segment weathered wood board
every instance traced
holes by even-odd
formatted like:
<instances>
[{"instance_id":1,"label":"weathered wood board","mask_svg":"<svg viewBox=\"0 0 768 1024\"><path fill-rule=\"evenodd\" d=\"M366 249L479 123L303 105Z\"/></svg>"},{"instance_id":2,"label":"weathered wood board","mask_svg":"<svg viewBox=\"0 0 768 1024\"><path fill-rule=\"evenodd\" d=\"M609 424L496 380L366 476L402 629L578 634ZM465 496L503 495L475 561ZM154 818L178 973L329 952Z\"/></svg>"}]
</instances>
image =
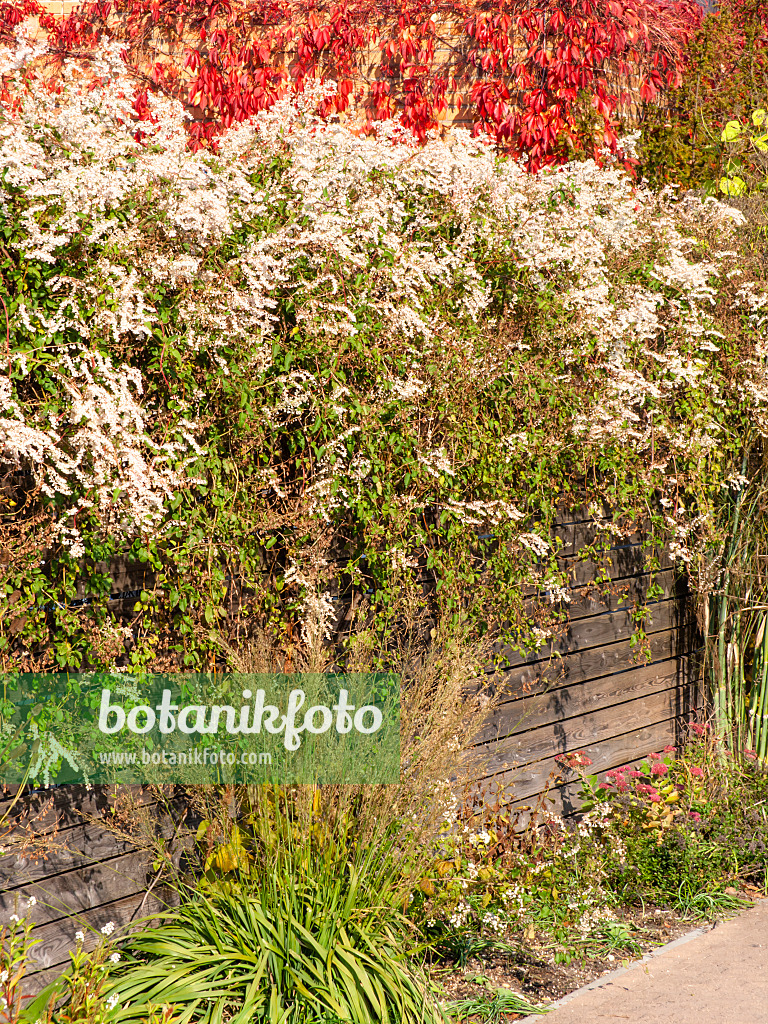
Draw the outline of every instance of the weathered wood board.
<instances>
[{"instance_id":1,"label":"weathered wood board","mask_svg":"<svg viewBox=\"0 0 768 1024\"><path fill-rule=\"evenodd\" d=\"M578 556L579 548L595 539L595 522L575 519L558 523L555 533L563 539L560 562L572 581L567 619L557 634L539 650L523 653L499 647L496 652L502 663L489 666L485 685L496 700L468 756L474 762L479 794L485 792L493 803L497 789L503 788L505 801L518 808L533 806L546 791L552 812L568 815L577 811L579 783L555 761L558 755L583 751L592 762L590 773L599 774L681 741L687 723L700 705L696 667L700 642L685 579L674 570L665 551L657 554L659 569L650 574L651 557L641 531L612 544L602 565ZM643 621L644 638L638 644L632 610L636 602L645 603L649 614ZM645 601L652 581L654 600ZM596 586L596 577L610 582Z\"/></svg>"},{"instance_id":2,"label":"weathered wood board","mask_svg":"<svg viewBox=\"0 0 768 1024\"><path fill-rule=\"evenodd\" d=\"M173 833L173 824L157 806L152 792L141 787L105 787L64 786L25 794L12 807L13 794L5 793L0 805L0 817L10 811L9 825L3 831L0 861L0 916L6 923L13 913L34 924L33 937L40 942L31 949L24 991L34 994L70 965L70 952L76 948L76 931L85 933L84 948L93 949L103 937L100 929L111 922L115 925L114 937L161 910L164 903L156 891L149 892L151 854L97 820L110 818L112 809L129 796L134 806L143 807L157 822L157 833L167 838Z\"/></svg>"}]
</instances>

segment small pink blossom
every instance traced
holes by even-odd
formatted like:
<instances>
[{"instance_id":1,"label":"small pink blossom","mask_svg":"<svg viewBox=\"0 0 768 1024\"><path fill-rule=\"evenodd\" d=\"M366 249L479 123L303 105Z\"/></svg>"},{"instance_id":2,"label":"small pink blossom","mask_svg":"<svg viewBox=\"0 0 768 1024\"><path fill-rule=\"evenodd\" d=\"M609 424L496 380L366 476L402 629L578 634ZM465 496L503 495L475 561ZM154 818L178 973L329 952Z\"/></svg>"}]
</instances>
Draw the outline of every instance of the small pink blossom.
<instances>
[{"instance_id":1,"label":"small pink blossom","mask_svg":"<svg viewBox=\"0 0 768 1024\"><path fill-rule=\"evenodd\" d=\"M652 767L652 776L665 776L668 772L668 767L664 763L659 761L655 763Z\"/></svg>"},{"instance_id":2,"label":"small pink blossom","mask_svg":"<svg viewBox=\"0 0 768 1024\"><path fill-rule=\"evenodd\" d=\"M692 777L699 778L703 778L704 774L703 770L697 766L692 766L690 769L690 773Z\"/></svg>"}]
</instances>

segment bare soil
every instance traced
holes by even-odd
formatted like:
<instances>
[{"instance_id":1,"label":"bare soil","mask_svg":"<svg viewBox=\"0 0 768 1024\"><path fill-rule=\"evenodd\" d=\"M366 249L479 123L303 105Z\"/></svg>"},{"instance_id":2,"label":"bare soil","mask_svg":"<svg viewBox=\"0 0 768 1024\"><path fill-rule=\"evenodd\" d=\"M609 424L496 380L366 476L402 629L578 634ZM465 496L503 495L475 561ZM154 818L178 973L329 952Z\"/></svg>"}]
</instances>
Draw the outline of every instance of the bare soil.
<instances>
[{"instance_id":1,"label":"bare soil","mask_svg":"<svg viewBox=\"0 0 768 1024\"><path fill-rule=\"evenodd\" d=\"M491 952L469 960L464 968L444 963L434 965L431 971L432 979L443 989L445 1001L490 997L499 988L508 989L519 994L532 1004L547 1004L622 966L627 966L650 951L690 932L705 922L683 917L668 908L647 907L617 910L613 918L627 925L636 946L632 949L618 947L611 950L586 947L582 955L567 962L556 962L556 948L541 935L524 941L514 953ZM498 1022L519 1020L524 1014L505 1013L498 1016ZM474 1024L479 1024L481 1016L465 1018ZM745 903L754 893L744 892Z\"/></svg>"}]
</instances>

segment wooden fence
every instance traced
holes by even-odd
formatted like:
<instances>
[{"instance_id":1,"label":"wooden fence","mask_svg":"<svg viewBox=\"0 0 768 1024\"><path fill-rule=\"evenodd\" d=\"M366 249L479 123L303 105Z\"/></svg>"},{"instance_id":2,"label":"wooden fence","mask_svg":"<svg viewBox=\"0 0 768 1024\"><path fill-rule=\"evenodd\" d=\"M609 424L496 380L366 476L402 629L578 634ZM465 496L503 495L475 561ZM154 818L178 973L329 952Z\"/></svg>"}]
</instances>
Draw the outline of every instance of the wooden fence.
<instances>
[{"instance_id":1,"label":"wooden fence","mask_svg":"<svg viewBox=\"0 0 768 1024\"><path fill-rule=\"evenodd\" d=\"M568 621L546 646L529 657L500 649L503 665L488 669L487 686L500 697L473 749L480 788L491 797L504 786L507 800L518 808L531 807L546 789L555 811L567 815L578 809L578 786L571 778L557 778L557 755L583 750L592 760L591 772L600 773L681 741L687 719L697 707L696 669L697 635L685 579L666 560L654 579L658 587L648 605L646 657L639 660L631 639L635 629L632 611L636 602L646 603L651 579L640 533L614 543L603 565L611 582L596 586L599 566L578 556L581 548L592 541L600 524L589 518L563 516L554 531L564 541L559 558L571 581ZM63 787L27 795L13 832L1 839L0 903L6 921L11 913L29 917L41 942L33 949L28 991L33 992L67 965L77 929L86 932L86 947L97 943L100 928L110 921L123 927L158 910L163 894L146 889L153 879L149 855L102 824L106 817L119 822L122 794L107 788ZM168 838L173 832L173 818L153 804L147 791L133 787L127 797L143 809L149 826ZM117 572L125 587L138 586L128 566ZM121 612L128 614L134 597L115 594ZM46 857L33 855L41 840L49 848ZM546 594L530 594L529 602L546 601Z\"/></svg>"},{"instance_id":2,"label":"wooden fence","mask_svg":"<svg viewBox=\"0 0 768 1024\"><path fill-rule=\"evenodd\" d=\"M592 761L590 773L599 774L642 758L646 753L681 743L687 721L698 708L697 664L700 643L686 580L662 552L653 600L647 600L651 580L641 532L613 544L603 567L578 557L579 550L594 539L596 527L594 520L562 517L554 530L563 540L560 562L571 580L569 615L560 635L528 658L512 652L501 668L492 670L491 689L499 697L481 732L474 752L481 789L493 798L502 786L507 789L506 801L517 807L533 805L546 789L554 812L569 815L578 810L578 782L558 778L557 756L582 750ZM633 610L638 602L649 610L644 622L645 644L633 644ZM601 569L610 577L610 585L595 585Z\"/></svg>"},{"instance_id":3,"label":"wooden fence","mask_svg":"<svg viewBox=\"0 0 768 1024\"><path fill-rule=\"evenodd\" d=\"M121 813L142 808L151 829L170 839L174 830L171 818L160 809L143 787L98 787L68 786L28 794L11 810L13 828L0 838L0 918L5 926L13 913L34 924L33 937L40 942L32 948L24 991L32 995L60 974L70 962L70 952L77 947L76 932L84 932L84 949L92 950L101 938L101 929L112 922L117 933L130 930L132 923L151 916L164 906L168 896L152 887L150 855L128 838L117 835ZM0 816L9 810L9 799L0 804ZM113 828L106 828L102 821L113 818Z\"/></svg>"}]
</instances>

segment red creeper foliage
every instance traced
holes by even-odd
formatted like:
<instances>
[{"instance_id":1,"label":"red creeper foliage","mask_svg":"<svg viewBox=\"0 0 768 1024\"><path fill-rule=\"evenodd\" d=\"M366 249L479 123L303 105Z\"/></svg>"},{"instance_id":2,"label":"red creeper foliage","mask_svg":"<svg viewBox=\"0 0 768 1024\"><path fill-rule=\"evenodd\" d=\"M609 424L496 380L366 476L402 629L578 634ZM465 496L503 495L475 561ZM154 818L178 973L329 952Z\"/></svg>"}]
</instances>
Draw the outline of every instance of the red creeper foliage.
<instances>
[{"instance_id":1,"label":"red creeper foliage","mask_svg":"<svg viewBox=\"0 0 768 1024\"><path fill-rule=\"evenodd\" d=\"M55 52L62 56L92 48L102 33L125 41L125 59L140 89L159 88L182 99L196 116L191 131L193 146L213 144L220 129L247 118L313 78L336 81L339 91L318 111L325 116L349 111L353 100L364 109L369 127L374 120L395 116L422 140L452 108L475 133L489 135L507 152L526 158L531 171L578 154L599 158L603 147L617 151L620 110L628 98L627 87L646 102L680 81L684 43L700 22L701 12L695 0L459 0L437 3L414 0L100 0L85 3L65 19L42 18ZM20 4L4 4L15 12Z\"/></svg>"}]
</instances>

